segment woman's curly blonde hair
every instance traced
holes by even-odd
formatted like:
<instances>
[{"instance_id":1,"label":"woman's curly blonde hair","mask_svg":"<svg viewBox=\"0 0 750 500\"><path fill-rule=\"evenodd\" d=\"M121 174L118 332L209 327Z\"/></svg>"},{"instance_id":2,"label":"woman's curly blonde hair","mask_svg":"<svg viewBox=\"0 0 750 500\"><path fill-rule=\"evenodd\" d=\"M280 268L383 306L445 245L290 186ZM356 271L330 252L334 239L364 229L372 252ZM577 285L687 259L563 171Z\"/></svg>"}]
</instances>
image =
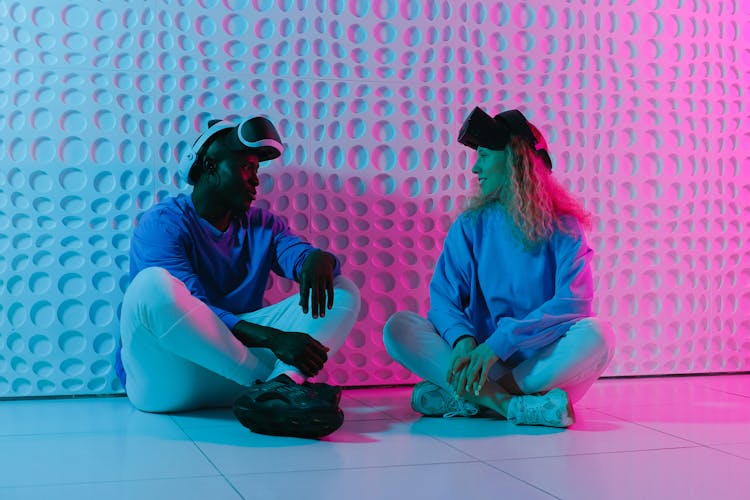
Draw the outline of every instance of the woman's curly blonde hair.
<instances>
[{"instance_id":1,"label":"woman's curly blonde hair","mask_svg":"<svg viewBox=\"0 0 750 500\"><path fill-rule=\"evenodd\" d=\"M591 216L577 199L560 183L553 176L550 169L551 161L545 150L536 151L529 141L520 137L515 136L510 139L507 167L508 174L504 176L507 182L492 193L472 197L464 213L470 216L491 207L499 207L504 210L514 223L518 238L527 250L533 250L551 237L556 228L568 232L572 229L559 223L562 215L574 216L586 230L591 227ZM532 126L533 134L541 136L538 130Z\"/></svg>"}]
</instances>

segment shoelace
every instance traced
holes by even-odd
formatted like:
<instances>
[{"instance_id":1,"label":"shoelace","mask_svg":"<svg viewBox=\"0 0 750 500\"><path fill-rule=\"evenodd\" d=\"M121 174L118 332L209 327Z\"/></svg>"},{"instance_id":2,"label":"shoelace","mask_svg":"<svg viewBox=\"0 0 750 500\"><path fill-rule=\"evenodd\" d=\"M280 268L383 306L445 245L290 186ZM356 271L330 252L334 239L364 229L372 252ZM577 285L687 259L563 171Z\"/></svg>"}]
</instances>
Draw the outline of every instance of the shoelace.
<instances>
[{"instance_id":1,"label":"shoelace","mask_svg":"<svg viewBox=\"0 0 750 500\"><path fill-rule=\"evenodd\" d=\"M451 418L457 416L472 416L478 414L478 409L476 406L469 402L459 398L454 398L450 405L451 410L443 415L443 418Z\"/></svg>"}]
</instances>

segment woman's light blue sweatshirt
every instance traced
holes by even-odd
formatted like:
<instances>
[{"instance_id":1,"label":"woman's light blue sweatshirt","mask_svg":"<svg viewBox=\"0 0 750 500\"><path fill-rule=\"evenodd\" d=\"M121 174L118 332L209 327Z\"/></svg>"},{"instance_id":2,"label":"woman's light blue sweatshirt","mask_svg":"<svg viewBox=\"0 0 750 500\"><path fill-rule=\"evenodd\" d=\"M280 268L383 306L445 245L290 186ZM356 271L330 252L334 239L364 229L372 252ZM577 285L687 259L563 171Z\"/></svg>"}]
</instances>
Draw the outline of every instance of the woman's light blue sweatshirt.
<instances>
[{"instance_id":1,"label":"woman's light blue sweatshirt","mask_svg":"<svg viewBox=\"0 0 750 500\"><path fill-rule=\"evenodd\" d=\"M577 321L592 314L593 283L590 262L593 253L587 244L583 230L577 219L571 216L562 217L559 224L569 232L557 228L551 238L534 251L527 251L519 241L508 216L498 208L487 208L478 212L462 214L450 228L430 285L431 306L428 317L441 335L452 346L461 336L470 335L479 343L486 342L504 362L516 353L540 348L558 339Z\"/></svg>"}]
</instances>

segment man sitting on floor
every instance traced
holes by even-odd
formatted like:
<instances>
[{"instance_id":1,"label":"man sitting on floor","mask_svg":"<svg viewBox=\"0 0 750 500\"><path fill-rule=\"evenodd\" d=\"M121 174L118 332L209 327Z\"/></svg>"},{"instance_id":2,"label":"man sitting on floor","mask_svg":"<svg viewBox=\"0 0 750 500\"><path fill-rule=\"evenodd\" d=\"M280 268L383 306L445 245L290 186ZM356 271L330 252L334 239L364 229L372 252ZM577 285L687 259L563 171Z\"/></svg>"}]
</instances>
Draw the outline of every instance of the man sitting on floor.
<instances>
[{"instance_id":1,"label":"man sitting on floor","mask_svg":"<svg viewBox=\"0 0 750 500\"><path fill-rule=\"evenodd\" d=\"M229 405L243 393L247 393L234 410L243 424L259 432L294 435L323 435L336 429L344 418L338 406L340 389L305 381L319 372L328 358L340 348L357 318L360 305L359 289L340 274L340 263L334 255L315 248L291 232L281 217L251 205L257 194L259 163L279 157L283 148L278 134L270 120L257 116L236 125L227 121L213 120L185 156L179 170L194 187L192 194L170 197L144 213L132 237L130 257L130 284L124 296L121 318L121 350L118 354L118 373L131 402L140 410L151 412L173 412ZM300 293L263 309L262 298L271 272L300 283ZM273 408L266 414L247 415L246 407L264 399ZM251 386L257 378L267 382ZM287 411L296 412L292 423ZM329 416L331 406L339 412ZM305 422L304 414L315 415Z\"/></svg>"}]
</instances>

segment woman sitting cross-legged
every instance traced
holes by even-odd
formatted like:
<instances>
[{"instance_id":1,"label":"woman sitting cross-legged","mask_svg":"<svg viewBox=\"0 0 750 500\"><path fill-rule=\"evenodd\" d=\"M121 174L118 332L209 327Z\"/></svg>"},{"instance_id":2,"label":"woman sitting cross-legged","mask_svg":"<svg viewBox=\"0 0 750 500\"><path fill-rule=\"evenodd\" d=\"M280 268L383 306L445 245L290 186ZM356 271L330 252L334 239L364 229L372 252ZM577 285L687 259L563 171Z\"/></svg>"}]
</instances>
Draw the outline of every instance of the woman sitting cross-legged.
<instances>
[{"instance_id":1,"label":"woman sitting cross-legged","mask_svg":"<svg viewBox=\"0 0 750 500\"><path fill-rule=\"evenodd\" d=\"M415 411L430 416L470 416L482 409L490 409L516 424L568 427L575 421L572 403L579 400L606 368L614 352L614 335L608 324L592 315L593 284L590 263L592 251L587 244L583 228L589 224L589 214L553 176L547 146L540 132L516 109L491 117L476 107L460 129L459 142L477 151L477 160L471 171L478 177L479 192L448 231L430 286L431 306L426 319L412 312L398 312L391 317L384 327L384 344L392 358L425 380L415 386L411 404Z\"/></svg>"}]
</instances>

